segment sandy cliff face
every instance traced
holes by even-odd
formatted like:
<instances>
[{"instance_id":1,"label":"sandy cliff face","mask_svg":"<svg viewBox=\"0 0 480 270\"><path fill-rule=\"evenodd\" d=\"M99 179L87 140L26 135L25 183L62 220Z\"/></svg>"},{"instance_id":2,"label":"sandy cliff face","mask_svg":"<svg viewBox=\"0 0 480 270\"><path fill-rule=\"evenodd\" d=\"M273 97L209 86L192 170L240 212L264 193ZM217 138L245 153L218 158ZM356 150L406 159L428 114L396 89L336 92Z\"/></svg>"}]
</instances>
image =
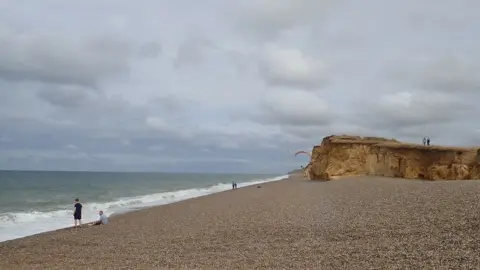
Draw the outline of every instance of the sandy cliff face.
<instances>
[{"instance_id":1,"label":"sandy cliff face","mask_svg":"<svg viewBox=\"0 0 480 270\"><path fill-rule=\"evenodd\" d=\"M307 168L309 178L313 180L329 180L337 177L359 175L369 175L418 179L438 180L443 179L459 180L470 179L480 179L480 149L474 148L462 148L418 145L402 143L393 139L388 139L372 137L344 136L330 136L323 139L322 144L313 148L311 161Z\"/></svg>"}]
</instances>

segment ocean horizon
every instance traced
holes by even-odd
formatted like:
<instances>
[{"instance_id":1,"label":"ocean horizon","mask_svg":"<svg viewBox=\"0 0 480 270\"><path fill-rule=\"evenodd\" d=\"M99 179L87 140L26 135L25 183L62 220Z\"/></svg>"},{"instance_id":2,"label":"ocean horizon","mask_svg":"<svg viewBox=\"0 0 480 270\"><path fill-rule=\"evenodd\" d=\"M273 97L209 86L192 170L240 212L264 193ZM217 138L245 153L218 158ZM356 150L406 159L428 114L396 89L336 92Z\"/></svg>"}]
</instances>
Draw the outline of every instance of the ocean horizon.
<instances>
[{"instance_id":1,"label":"ocean horizon","mask_svg":"<svg viewBox=\"0 0 480 270\"><path fill-rule=\"evenodd\" d=\"M219 192L231 189L231 181L237 182L239 188L251 185L284 179L289 175L271 174L207 173L140 172L79 171L0 170L0 242L63 228L73 225L73 200L78 197L83 206L83 222L87 223L98 219L98 210L103 210L109 216L153 206L162 205Z\"/></svg>"}]
</instances>

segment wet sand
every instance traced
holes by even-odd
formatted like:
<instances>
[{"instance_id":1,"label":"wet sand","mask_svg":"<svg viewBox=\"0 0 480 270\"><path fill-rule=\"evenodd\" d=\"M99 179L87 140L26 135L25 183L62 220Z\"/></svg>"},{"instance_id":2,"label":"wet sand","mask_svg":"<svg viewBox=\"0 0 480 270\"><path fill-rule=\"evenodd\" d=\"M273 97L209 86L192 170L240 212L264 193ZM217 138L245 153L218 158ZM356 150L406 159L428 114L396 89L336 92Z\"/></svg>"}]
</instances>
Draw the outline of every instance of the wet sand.
<instances>
[{"instance_id":1,"label":"wet sand","mask_svg":"<svg viewBox=\"0 0 480 270\"><path fill-rule=\"evenodd\" d=\"M286 180L264 184L260 188L248 187L143 210L113 217L108 225L77 229L62 230L0 243L0 269L266 269L372 269L480 268L480 228L479 207L480 181L451 181L433 182L399 179L362 177L325 182L303 180L299 176Z\"/></svg>"}]
</instances>

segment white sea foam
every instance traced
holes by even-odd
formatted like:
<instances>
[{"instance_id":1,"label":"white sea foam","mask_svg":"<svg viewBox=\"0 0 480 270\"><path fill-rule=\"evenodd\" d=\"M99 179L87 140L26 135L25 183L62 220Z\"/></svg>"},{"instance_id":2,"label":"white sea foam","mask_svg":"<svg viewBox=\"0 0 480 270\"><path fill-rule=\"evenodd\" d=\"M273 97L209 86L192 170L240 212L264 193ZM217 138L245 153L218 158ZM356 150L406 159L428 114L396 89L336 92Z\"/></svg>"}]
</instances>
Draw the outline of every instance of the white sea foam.
<instances>
[{"instance_id":1,"label":"white sea foam","mask_svg":"<svg viewBox=\"0 0 480 270\"><path fill-rule=\"evenodd\" d=\"M127 212L141 208L167 204L188 199L224 191L231 189L231 183L223 183L204 188L189 189L160 193L128 198L120 198L112 202L100 203L83 203L82 216L84 223L93 221L98 219L98 211L103 210L109 215ZM63 210L59 210L47 212L22 212L6 213L0 214L0 242L23 237L43 232L50 231L67 227L72 226L73 218L72 219L73 209L73 205L65 205ZM238 183L238 188L257 184L285 179L289 175L285 175L272 178L246 182Z\"/></svg>"}]
</instances>

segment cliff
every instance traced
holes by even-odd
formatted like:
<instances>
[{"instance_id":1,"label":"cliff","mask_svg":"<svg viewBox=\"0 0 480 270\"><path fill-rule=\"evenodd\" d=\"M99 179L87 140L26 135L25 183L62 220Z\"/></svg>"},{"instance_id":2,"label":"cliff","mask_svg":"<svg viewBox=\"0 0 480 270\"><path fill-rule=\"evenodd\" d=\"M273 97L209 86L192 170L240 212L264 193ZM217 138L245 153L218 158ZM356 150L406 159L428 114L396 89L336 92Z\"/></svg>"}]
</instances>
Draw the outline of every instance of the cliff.
<instances>
[{"instance_id":1,"label":"cliff","mask_svg":"<svg viewBox=\"0 0 480 270\"><path fill-rule=\"evenodd\" d=\"M365 175L393 177L413 179L439 180L444 179L455 180L480 179L480 148L467 148L432 146L402 143L394 139L389 139L373 137L345 136L329 136L324 138L321 145L313 147L311 160L306 169L308 177L313 180L329 180L344 176Z\"/></svg>"}]
</instances>

